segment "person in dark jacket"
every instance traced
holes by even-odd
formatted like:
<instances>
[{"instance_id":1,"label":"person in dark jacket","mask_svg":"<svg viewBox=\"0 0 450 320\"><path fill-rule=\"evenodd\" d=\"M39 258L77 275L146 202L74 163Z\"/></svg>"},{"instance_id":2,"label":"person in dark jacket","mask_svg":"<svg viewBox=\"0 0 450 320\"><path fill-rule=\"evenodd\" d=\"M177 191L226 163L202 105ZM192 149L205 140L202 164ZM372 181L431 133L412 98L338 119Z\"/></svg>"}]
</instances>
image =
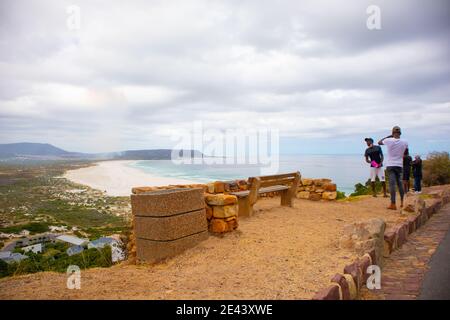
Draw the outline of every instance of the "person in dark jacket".
<instances>
[{"instance_id":1,"label":"person in dark jacket","mask_svg":"<svg viewBox=\"0 0 450 320\"><path fill-rule=\"evenodd\" d=\"M410 150L406 149L403 158L403 178L402 176L404 192L407 193L409 192L410 186L410 178L411 168L411 164L413 160L411 156L409 155L409 151Z\"/></svg>"},{"instance_id":2,"label":"person in dark jacket","mask_svg":"<svg viewBox=\"0 0 450 320\"><path fill-rule=\"evenodd\" d=\"M422 161L419 155L416 155L414 161L412 161L412 168L414 179L414 187L415 193L421 193L421 189L422 171Z\"/></svg>"}]
</instances>

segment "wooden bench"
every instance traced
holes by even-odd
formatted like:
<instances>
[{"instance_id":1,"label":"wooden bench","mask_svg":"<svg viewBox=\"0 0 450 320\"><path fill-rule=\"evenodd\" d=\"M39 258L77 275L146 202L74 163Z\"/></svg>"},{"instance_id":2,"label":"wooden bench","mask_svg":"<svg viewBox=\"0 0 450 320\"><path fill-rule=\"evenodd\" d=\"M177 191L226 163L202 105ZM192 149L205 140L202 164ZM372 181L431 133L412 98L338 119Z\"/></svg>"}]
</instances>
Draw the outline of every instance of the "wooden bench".
<instances>
[{"instance_id":1,"label":"wooden bench","mask_svg":"<svg viewBox=\"0 0 450 320\"><path fill-rule=\"evenodd\" d=\"M293 199L296 195L297 190L301 177L300 173L298 172L283 174L266 176L252 177L249 178L249 189L245 191L234 192L230 193L238 198L239 216L251 216L253 211L253 206L256 202L259 196L259 195L272 192L281 192L281 206L293 206Z\"/></svg>"}]
</instances>

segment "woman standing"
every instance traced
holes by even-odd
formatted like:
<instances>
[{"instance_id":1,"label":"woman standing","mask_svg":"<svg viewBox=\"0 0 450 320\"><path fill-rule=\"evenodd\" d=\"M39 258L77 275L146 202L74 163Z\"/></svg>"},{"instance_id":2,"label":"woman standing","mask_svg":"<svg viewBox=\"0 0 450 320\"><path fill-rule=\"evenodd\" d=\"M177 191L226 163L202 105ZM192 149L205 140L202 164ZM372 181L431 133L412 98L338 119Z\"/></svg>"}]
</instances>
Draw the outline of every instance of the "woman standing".
<instances>
[{"instance_id":1,"label":"woman standing","mask_svg":"<svg viewBox=\"0 0 450 320\"><path fill-rule=\"evenodd\" d=\"M415 193L421 193L421 189L422 171L422 160L419 155L416 155L414 161L412 161L412 167L414 179L414 187Z\"/></svg>"}]
</instances>

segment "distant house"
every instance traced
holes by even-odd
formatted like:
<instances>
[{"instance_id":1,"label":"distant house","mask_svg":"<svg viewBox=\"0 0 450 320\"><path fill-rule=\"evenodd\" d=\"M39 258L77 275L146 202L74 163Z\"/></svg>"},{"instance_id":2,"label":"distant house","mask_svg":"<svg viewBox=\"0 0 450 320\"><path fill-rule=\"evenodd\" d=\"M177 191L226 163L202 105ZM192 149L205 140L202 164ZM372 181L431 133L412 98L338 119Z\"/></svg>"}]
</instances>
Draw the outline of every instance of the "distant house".
<instances>
[{"instance_id":1,"label":"distant house","mask_svg":"<svg viewBox=\"0 0 450 320\"><path fill-rule=\"evenodd\" d=\"M6 262L7 263L19 262L23 260L28 258L29 257L20 253L13 253L9 251L3 251L1 252L0 253L0 259Z\"/></svg>"},{"instance_id":2,"label":"distant house","mask_svg":"<svg viewBox=\"0 0 450 320\"><path fill-rule=\"evenodd\" d=\"M109 237L102 237L88 243L88 249L95 248L100 249L98 248L102 248L106 245L112 245L112 243L117 242L117 240Z\"/></svg>"},{"instance_id":3,"label":"distant house","mask_svg":"<svg viewBox=\"0 0 450 320\"><path fill-rule=\"evenodd\" d=\"M74 245L82 246L86 246L88 244L89 240L87 239L78 238L78 237L70 235L59 235L61 236L57 236L56 239L58 241L65 242Z\"/></svg>"},{"instance_id":4,"label":"distant house","mask_svg":"<svg viewBox=\"0 0 450 320\"><path fill-rule=\"evenodd\" d=\"M76 246L73 246L67 249L66 252L69 256L75 255L80 253L85 250L84 249L83 247L79 245L74 245Z\"/></svg>"},{"instance_id":5,"label":"distant house","mask_svg":"<svg viewBox=\"0 0 450 320\"><path fill-rule=\"evenodd\" d=\"M103 248L107 245L111 246L112 262L115 262L120 261L125 259L125 253L123 249L122 248L122 242L116 239L109 237L102 237L100 238L92 241L88 243L88 248L96 248L98 249Z\"/></svg>"},{"instance_id":6,"label":"distant house","mask_svg":"<svg viewBox=\"0 0 450 320\"><path fill-rule=\"evenodd\" d=\"M49 242L53 242L56 236L56 235L49 233L45 234L41 234L27 237L19 239L16 242L16 246L19 247L23 247L39 243Z\"/></svg>"},{"instance_id":7,"label":"distant house","mask_svg":"<svg viewBox=\"0 0 450 320\"><path fill-rule=\"evenodd\" d=\"M12 252L10 251L0 251L0 259L8 258L10 257Z\"/></svg>"},{"instance_id":8,"label":"distant house","mask_svg":"<svg viewBox=\"0 0 450 320\"><path fill-rule=\"evenodd\" d=\"M42 243L37 243L39 244L36 244L28 246L21 248L25 251L23 252L28 252L30 251L34 253L42 253L44 246Z\"/></svg>"}]
</instances>

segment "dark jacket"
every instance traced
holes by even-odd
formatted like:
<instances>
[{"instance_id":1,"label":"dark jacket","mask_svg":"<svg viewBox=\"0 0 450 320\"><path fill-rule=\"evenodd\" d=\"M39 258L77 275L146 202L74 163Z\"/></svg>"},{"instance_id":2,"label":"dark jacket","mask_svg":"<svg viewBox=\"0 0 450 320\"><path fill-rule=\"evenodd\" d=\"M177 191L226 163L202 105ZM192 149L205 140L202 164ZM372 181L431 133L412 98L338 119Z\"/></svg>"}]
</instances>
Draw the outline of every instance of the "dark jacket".
<instances>
[{"instance_id":1,"label":"dark jacket","mask_svg":"<svg viewBox=\"0 0 450 320\"><path fill-rule=\"evenodd\" d=\"M412 161L412 164L413 176L418 178L422 178L422 160L418 159L420 160L416 160Z\"/></svg>"}]
</instances>

